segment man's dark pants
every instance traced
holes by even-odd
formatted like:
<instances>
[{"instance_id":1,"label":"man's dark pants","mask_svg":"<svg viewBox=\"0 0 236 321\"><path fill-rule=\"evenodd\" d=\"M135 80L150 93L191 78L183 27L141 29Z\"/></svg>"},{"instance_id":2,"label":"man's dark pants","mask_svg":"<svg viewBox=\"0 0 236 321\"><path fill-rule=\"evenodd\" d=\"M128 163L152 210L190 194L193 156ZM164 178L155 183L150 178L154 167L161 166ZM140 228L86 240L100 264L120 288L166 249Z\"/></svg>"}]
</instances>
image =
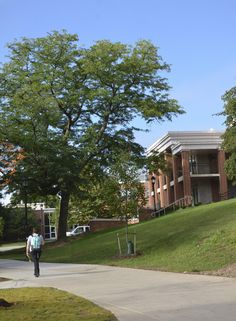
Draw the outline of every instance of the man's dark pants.
<instances>
[{"instance_id":1,"label":"man's dark pants","mask_svg":"<svg viewBox=\"0 0 236 321\"><path fill-rule=\"evenodd\" d=\"M41 254L41 249L33 249L31 253L34 264L34 274L37 278L40 274L39 263L39 261Z\"/></svg>"}]
</instances>

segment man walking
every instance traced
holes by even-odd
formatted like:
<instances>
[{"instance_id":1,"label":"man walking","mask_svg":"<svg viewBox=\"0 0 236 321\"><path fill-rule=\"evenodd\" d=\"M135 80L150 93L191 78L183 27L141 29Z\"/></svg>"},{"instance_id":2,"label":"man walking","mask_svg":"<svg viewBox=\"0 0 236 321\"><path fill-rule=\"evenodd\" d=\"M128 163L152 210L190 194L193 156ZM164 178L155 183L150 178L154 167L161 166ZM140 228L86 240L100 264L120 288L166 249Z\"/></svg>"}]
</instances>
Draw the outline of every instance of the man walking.
<instances>
[{"instance_id":1,"label":"man walking","mask_svg":"<svg viewBox=\"0 0 236 321\"><path fill-rule=\"evenodd\" d=\"M26 254L28 257L31 256L34 263L34 273L35 277L39 277L40 273L39 265L39 261L41 254L41 249L43 244L44 246L44 240L41 234L40 236L36 228L33 228L32 235L29 236L27 240L26 250Z\"/></svg>"}]
</instances>

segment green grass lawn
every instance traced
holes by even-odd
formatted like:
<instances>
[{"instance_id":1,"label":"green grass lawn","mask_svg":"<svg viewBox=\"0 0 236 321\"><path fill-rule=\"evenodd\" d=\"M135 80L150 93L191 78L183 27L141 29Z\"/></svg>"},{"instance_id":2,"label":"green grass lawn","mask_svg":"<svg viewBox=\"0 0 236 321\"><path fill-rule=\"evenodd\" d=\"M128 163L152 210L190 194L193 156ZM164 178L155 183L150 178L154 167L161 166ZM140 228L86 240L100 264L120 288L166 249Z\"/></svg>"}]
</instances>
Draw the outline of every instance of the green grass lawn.
<instances>
[{"instance_id":1,"label":"green grass lawn","mask_svg":"<svg viewBox=\"0 0 236 321\"><path fill-rule=\"evenodd\" d=\"M91 233L80 238L70 238L67 242L60 244L49 244L44 249L42 257L42 261L49 262L61 262L103 264L149 269L156 269L160 270L181 272L185 271L189 272L208 271L218 269L236 262L236 199L230 200L192 208L183 209L171 214L129 227L129 232L136 233L137 241L137 249L138 255L134 257L119 257L118 253L117 238L117 233L119 233L121 240L123 254L127 253L124 239L125 229L111 230L103 232ZM1 254L0 258L8 257L22 259L24 255L22 250L18 250L8 254ZM133 239L133 235L131 234L129 238Z\"/></svg>"},{"instance_id":2,"label":"green grass lawn","mask_svg":"<svg viewBox=\"0 0 236 321\"><path fill-rule=\"evenodd\" d=\"M0 307L0 320L5 321L40 321L45 320L68 321L73 321L77 320L84 321L113 321L117 320L112 313L80 297L74 295L67 292L51 288L20 288L16 289L0 289L0 297L10 303L14 303L11 307L7 308Z\"/></svg>"}]
</instances>

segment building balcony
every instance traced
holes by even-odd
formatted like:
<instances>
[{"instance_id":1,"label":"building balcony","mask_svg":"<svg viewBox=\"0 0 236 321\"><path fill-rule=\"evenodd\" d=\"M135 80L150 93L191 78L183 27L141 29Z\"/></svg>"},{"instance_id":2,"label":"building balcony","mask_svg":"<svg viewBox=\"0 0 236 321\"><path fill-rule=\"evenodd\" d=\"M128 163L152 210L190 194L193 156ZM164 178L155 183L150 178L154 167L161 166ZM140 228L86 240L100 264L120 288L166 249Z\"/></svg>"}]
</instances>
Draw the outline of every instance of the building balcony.
<instances>
[{"instance_id":1,"label":"building balcony","mask_svg":"<svg viewBox=\"0 0 236 321\"><path fill-rule=\"evenodd\" d=\"M190 164L190 173L194 175L207 174L218 174L218 169L216 165L214 165L207 163L193 163L195 164Z\"/></svg>"}]
</instances>

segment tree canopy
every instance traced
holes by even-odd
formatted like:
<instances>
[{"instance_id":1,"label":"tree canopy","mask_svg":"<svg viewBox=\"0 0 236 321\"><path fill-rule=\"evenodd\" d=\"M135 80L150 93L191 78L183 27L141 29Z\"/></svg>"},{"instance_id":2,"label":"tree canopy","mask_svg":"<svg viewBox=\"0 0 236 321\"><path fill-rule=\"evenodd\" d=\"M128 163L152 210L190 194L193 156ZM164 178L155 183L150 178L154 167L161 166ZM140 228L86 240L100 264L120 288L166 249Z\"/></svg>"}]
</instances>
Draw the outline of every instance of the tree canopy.
<instances>
[{"instance_id":1,"label":"tree canopy","mask_svg":"<svg viewBox=\"0 0 236 321\"><path fill-rule=\"evenodd\" d=\"M224 109L222 113L220 113L227 117L226 118L225 122L226 126L226 130L223 136L223 147L226 152L228 155L227 159L225 163L225 167L226 173L230 180L231 180L236 183L236 138L235 140L236 134L236 87L233 87L228 91L224 94L223 98L224 104Z\"/></svg>"},{"instance_id":2,"label":"tree canopy","mask_svg":"<svg viewBox=\"0 0 236 321\"><path fill-rule=\"evenodd\" d=\"M12 176L9 185L12 190L18 188L23 178L27 178L30 193L40 195L54 195L60 192L61 196L61 205L59 219L58 238L65 238L69 201L71 194L75 192L82 180L99 167L104 170L117 160L121 151L125 150L129 152L130 157L139 157L143 155L144 149L135 142L134 132L142 128L133 128L133 120L137 117L142 117L146 122L155 121L171 120L173 116L183 113L183 109L178 105L177 101L169 97L169 87L167 79L163 77L163 73L170 70L169 65L162 61L158 53L158 48L148 41L144 40L137 42L133 47L119 42L114 43L106 40L98 41L89 48L80 47L78 43L78 36L65 31L59 32L55 31L44 37L32 39L24 38L8 45L9 51L8 61L2 65L0 72L0 141L11 143L22 150L24 156L17 164L16 172Z\"/></svg>"}]
</instances>

